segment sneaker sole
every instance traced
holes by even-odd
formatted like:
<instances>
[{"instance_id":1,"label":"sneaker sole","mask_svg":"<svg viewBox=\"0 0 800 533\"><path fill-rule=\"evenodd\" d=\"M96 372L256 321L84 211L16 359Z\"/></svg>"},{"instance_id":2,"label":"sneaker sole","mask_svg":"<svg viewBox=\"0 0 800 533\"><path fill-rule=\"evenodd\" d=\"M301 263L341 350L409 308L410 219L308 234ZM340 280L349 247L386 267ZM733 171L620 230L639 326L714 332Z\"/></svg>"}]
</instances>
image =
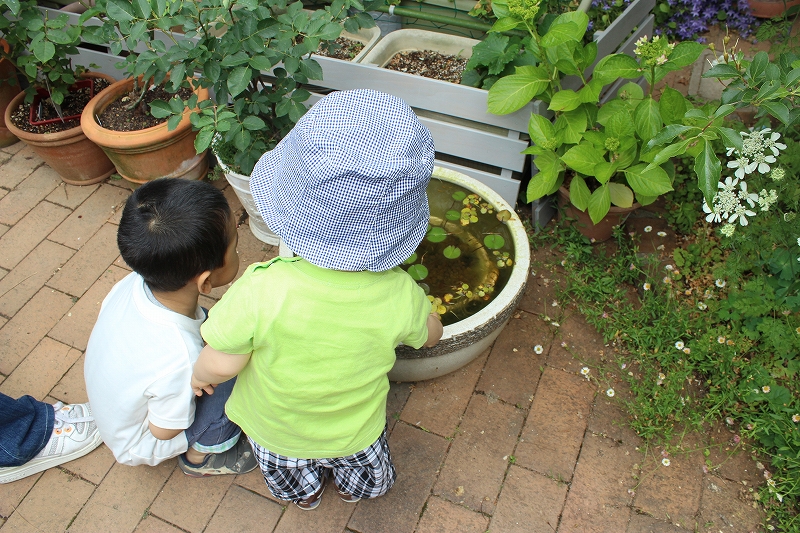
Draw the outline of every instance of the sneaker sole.
<instances>
[{"instance_id":1,"label":"sneaker sole","mask_svg":"<svg viewBox=\"0 0 800 533\"><path fill-rule=\"evenodd\" d=\"M7 467L14 470L4 474L0 468L0 484L12 482L30 476L48 469L82 457L86 455L98 447L102 442L102 438L97 430L86 446L69 454L45 458L40 461L32 460L25 464L18 467Z\"/></svg>"}]
</instances>

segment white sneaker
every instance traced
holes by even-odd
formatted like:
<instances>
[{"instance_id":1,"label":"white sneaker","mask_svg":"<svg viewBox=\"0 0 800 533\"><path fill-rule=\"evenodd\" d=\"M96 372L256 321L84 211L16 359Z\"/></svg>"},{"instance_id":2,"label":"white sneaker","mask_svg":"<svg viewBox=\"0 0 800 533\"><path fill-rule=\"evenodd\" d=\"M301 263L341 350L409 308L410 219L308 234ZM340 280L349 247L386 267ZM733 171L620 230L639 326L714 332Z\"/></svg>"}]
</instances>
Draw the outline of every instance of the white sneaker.
<instances>
[{"instance_id":1,"label":"white sneaker","mask_svg":"<svg viewBox=\"0 0 800 533\"><path fill-rule=\"evenodd\" d=\"M102 442L99 432L92 416L89 403L64 405L61 401L52 406L55 411L55 416L53 432L47 444L33 459L20 466L0 468L0 483L8 483L37 473L47 469L84 456L99 446Z\"/></svg>"}]
</instances>

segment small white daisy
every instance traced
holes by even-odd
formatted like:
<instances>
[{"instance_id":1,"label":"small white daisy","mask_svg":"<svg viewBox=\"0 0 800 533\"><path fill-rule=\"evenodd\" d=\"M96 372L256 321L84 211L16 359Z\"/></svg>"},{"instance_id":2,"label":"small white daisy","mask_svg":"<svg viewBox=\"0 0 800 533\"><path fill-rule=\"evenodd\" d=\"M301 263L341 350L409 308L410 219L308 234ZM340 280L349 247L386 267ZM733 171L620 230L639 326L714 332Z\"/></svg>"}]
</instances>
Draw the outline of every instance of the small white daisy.
<instances>
[{"instance_id":1,"label":"small white daisy","mask_svg":"<svg viewBox=\"0 0 800 533\"><path fill-rule=\"evenodd\" d=\"M762 392L766 394L770 392L771 389L770 386L763 386L761 390L762 390Z\"/></svg>"},{"instance_id":2,"label":"small white daisy","mask_svg":"<svg viewBox=\"0 0 800 533\"><path fill-rule=\"evenodd\" d=\"M656 234L660 237L664 237L668 234L667 233L663 231L660 231Z\"/></svg>"},{"instance_id":3,"label":"small white daisy","mask_svg":"<svg viewBox=\"0 0 800 533\"><path fill-rule=\"evenodd\" d=\"M643 286L643 290L645 291L649 291L651 288L651 284L649 283L644 283Z\"/></svg>"},{"instance_id":4,"label":"small white daisy","mask_svg":"<svg viewBox=\"0 0 800 533\"><path fill-rule=\"evenodd\" d=\"M613 397L615 394L615 392L613 388L608 388L610 389L607 389L606 393L608 397Z\"/></svg>"},{"instance_id":5,"label":"small white daisy","mask_svg":"<svg viewBox=\"0 0 800 533\"><path fill-rule=\"evenodd\" d=\"M645 226L643 230L646 233L648 233L652 231L652 226L648 225L649 226Z\"/></svg>"},{"instance_id":6,"label":"small white daisy","mask_svg":"<svg viewBox=\"0 0 800 533\"><path fill-rule=\"evenodd\" d=\"M800 414L794 414L792 417L792 421L795 423L800 423Z\"/></svg>"},{"instance_id":7,"label":"small white daisy","mask_svg":"<svg viewBox=\"0 0 800 533\"><path fill-rule=\"evenodd\" d=\"M706 310L708 306L704 302L700 301L699 303L698 301L697 307L701 310Z\"/></svg>"},{"instance_id":8,"label":"small white daisy","mask_svg":"<svg viewBox=\"0 0 800 533\"><path fill-rule=\"evenodd\" d=\"M675 348L679 350L683 350L685 346L684 342L682 341L677 341L674 346L675 346Z\"/></svg>"},{"instance_id":9,"label":"small white daisy","mask_svg":"<svg viewBox=\"0 0 800 533\"><path fill-rule=\"evenodd\" d=\"M722 288L726 286L726 281L725 281L721 279L716 279L715 284L718 288Z\"/></svg>"},{"instance_id":10,"label":"small white daisy","mask_svg":"<svg viewBox=\"0 0 800 533\"><path fill-rule=\"evenodd\" d=\"M541 354L543 353L543 349L542 345L536 345L534 348L534 352L537 354Z\"/></svg>"},{"instance_id":11,"label":"small white daisy","mask_svg":"<svg viewBox=\"0 0 800 533\"><path fill-rule=\"evenodd\" d=\"M590 372L590 371L589 367L583 367L580 372L581 372L582 375L587 376Z\"/></svg>"},{"instance_id":12,"label":"small white daisy","mask_svg":"<svg viewBox=\"0 0 800 533\"><path fill-rule=\"evenodd\" d=\"M663 466L667 467L670 466L671 462L670 459L666 458L663 458L661 462Z\"/></svg>"}]
</instances>

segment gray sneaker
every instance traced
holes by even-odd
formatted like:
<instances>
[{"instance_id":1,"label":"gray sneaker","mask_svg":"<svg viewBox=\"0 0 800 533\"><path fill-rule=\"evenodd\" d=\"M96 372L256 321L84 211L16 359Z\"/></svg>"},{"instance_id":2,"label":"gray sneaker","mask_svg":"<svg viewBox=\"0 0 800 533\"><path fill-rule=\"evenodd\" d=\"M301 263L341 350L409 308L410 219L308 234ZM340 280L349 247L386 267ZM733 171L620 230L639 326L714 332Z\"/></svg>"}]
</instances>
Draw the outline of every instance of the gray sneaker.
<instances>
[{"instance_id":1,"label":"gray sneaker","mask_svg":"<svg viewBox=\"0 0 800 533\"><path fill-rule=\"evenodd\" d=\"M224 452L209 454L202 464L196 465L187 462L184 455L179 456L178 464L183 473L191 477L202 477L215 475L236 474L243 474L252 471L258 466L256 458L246 437L242 434L234 447Z\"/></svg>"}]
</instances>

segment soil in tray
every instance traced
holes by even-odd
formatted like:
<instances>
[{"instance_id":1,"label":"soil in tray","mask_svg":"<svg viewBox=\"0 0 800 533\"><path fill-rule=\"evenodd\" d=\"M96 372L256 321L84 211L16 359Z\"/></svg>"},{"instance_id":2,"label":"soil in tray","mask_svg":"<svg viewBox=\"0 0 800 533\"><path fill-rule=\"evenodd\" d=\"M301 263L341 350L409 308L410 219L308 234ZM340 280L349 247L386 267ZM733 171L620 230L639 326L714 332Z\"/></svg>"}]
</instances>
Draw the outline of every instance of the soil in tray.
<instances>
[{"instance_id":1,"label":"soil in tray","mask_svg":"<svg viewBox=\"0 0 800 533\"><path fill-rule=\"evenodd\" d=\"M398 53L386 64L384 68L430 78L456 83L460 83L462 74L469 59L460 56L444 54L429 50L421 51L407 51Z\"/></svg>"},{"instance_id":2,"label":"soil in tray","mask_svg":"<svg viewBox=\"0 0 800 533\"><path fill-rule=\"evenodd\" d=\"M340 37L335 40L335 45L325 48L322 43L316 53L319 55L349 61L354 59L361 51L364 47L363 43L342 37Z\"/></svg>"},{"instance_id":3,"label":"soil in tray","mask_svg":"<svg viewBox=\"0 0 800 533\"><path fill-rule=\"evenodd\" d=\"M156 126L164 122L164 119L156 118L149 114L149 104L155 100L170 101L175 95L166 91L161 87L156 87L147 91L141 104L134 109L127 109L132 100L130 93L116 100L107 106L102 113L97 116L98 123L103 128L115 131L136 131ZM192 93L189 88L181 88L177 94L183 101L188 100Z\"/></svg>"},{"instance_id":4,"label":"soil in tray","mask_svg":"<svg viewBox=\"0 0 800 533\"><path fill-rule=\"evenodd\" d=\"M55 133L68 130L80 125L80 114L91 98L89 87L79 89L75 92L67 95L61 105L62 116L79 115L76 119L39 125L31 125L29 120L31 104L24 103L11 113L11 120L14 126L26 132L36 134ZM54 107L43 101L39 113L39 120L57 119L59 116ZM106 79L94 78L95 95L110 85Z\"/></svg>"}]
</instances>

